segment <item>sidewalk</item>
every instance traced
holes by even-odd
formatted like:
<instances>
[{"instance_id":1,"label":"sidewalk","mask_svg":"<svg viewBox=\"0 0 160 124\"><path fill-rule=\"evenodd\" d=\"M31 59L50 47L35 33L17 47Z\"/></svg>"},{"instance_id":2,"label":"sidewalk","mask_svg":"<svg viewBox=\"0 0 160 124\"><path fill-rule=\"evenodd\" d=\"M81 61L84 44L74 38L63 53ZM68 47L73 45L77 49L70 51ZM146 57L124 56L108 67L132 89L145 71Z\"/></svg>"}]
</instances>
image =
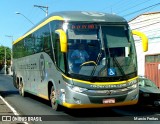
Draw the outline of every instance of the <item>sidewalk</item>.
<instances>
[{"instance_id":1,"label":"sidewalk","mask_svg":"<svg viewBox=\"0 0 160 124\"><path fill-rule=\"evenodd\" d=\"M8 105L4 102L6 101L3 101L3 98L0 94L0 115L14 115L13 111L8 107L10 106L6 106Z\"/></svg>"},{"instance_id":2,"label":"sidewalk","mask_svg":"<svg viewBox=\"0 0 160 124\"><path fill-rule=\"evenodd\" d=\"M2 97L3 95L2 96L3 92L1 88L0 89L0 116L3 115L14 115L13 110L12 111L11 107L6 100ZM3 79L4 78L0 79L0 82L3 83ZM5 74L0 74L0 76L3 76ZM7 76L6 74L5 76ZM1 117L0 119L1 121Z\"/></svg>"}]
</instances>

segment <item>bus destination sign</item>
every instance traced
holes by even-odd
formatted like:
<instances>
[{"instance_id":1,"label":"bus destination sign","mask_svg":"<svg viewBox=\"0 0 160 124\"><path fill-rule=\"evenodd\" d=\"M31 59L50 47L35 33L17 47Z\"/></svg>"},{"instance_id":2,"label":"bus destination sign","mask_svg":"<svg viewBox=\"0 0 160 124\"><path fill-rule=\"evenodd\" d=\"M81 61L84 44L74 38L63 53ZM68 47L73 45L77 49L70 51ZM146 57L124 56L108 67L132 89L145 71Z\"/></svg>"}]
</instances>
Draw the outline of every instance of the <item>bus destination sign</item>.
<instances>
[{"instance_id":1,"label":"bus destination sign","mask_svg":"<svg viewBox=\"0 0 160 124\"><path fill-rule=\"evenodd\" d=\"M71 27L71 29L76 30L83 30L88 29L92 30L93 29L97 29L97 25L93 24L72 24Z\"/></svg>"}]
</instances>

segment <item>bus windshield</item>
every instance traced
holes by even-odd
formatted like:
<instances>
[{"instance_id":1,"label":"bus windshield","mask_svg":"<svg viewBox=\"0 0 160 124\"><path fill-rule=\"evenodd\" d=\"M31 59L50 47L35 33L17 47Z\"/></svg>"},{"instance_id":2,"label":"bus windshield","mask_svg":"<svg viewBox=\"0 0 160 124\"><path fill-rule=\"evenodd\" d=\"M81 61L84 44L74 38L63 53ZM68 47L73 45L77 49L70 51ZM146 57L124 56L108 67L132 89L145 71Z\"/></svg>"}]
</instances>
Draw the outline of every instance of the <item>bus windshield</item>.
<instances>
[{"instance_id":1,"label":"bus windshield","mask_svg":"<svg viewBox=\"0 0 160 124\"><path fill-rule=\"evenodd\" d=\"M71 74L77 74L82 76L101 77L107 77L126 76L130 74L136 73L137 64L136 57L135 47L133 41L132 35L131 35L127 25L107 25L93 24L83 23L79 24L75 23L70 23L68 26L67 32L68 36L68 50L67 54L68 68L68 73Z\"/></svg>"}]
</instances>

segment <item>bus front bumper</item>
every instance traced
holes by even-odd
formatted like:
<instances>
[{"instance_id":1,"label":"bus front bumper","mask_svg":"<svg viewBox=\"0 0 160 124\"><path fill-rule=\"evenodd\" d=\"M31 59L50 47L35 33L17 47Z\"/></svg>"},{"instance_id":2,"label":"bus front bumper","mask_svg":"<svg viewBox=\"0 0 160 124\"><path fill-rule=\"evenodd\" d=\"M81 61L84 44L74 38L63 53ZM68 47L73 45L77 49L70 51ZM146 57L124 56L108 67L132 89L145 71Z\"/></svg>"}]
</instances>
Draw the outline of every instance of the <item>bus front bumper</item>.
<instances>
[{"instance_id":1,"label":"bus front bumper","mask_svg":"<svg viewBox=\"0 0 160 124\"><path fill-rule=\"evenodd\" d=\"M67 107L68 108L99 108L106 107L121 106L132 105L137 104L138 100L139 89L138 87L134 89L133 89L128 92L129 91L123 92L119 92L116 94L108 94L101 92L88 92L76 92L68 88L65 90L65 94L63 94L63 99L61 95L61 99L59 103L63 106ZM104 100L114 100L113 104L112 102L104 102Z\"/></svg>"},{"instance_id":2,"label":"bus front bumper","mask_svg":"<svg viewBox=\"0 0 160 124\"><path fill-rule=\"evenodd\" d=\"M127 101L113 104L72 104L64 102L63 101L63 106L67 107L68 108L78 109L79 108L98 108L109 107L120 106L133 105L137 103L139 101L137 100L133 100L131 101Z\"/></svg>"}]
</instances>

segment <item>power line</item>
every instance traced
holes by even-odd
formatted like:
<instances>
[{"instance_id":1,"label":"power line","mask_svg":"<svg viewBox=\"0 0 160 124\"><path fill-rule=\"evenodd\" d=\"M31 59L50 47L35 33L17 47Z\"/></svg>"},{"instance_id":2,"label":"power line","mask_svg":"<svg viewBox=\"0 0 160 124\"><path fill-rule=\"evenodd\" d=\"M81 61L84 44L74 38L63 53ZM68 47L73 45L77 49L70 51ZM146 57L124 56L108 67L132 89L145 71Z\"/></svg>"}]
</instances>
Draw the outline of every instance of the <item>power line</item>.
<instances>
[{"instance_id":1,"label":"power line","mask_svg":"<svg viewBox=\"0 0 160 124\"><path fill-rule=\"evenodd\" d=\"M115 3L108 4L107 6L109 7L101 9L100 11L107 10L112 11L112 9L116 6L120 4L120 5L124 5L122 4L126 1L125 0L121 1L123 0L118 0L120 1L116 1Z\"/></svg>"},{"instance_id":2,"label":"power line","mask_svg":"<svg viewBox=\"0 0 160 124\"><path fill-rule=\"evenodd\" d=\"M155 6L154 6L147 10L142 13L145 13L153 9L154 8L155 8L159 5Z\"/></svg>"},{"instance_id":3,"label":"power line","mask_svg":"<svg viewBox=\"0 0 160 124\"><path fill-rule=\"evenodd\" d=\"M120 10L122 5L123 7L129 5L130 4L134 4L129 1L131 0L124 1L126 0L121 1L123 0L115 2L118 4L113 4L114 6L112 8L118 5L119 5L118 7Z\"/></svg>"},{"instance_id":4,"label":"power line","mask_svg":"<svg viewBox=\"0 0 160 124\"><path fill-rule=\"evenodd\" d=\"M160 3L159 3L152 5L141 9L128 14L122 16L124 16L125 17L139 12L153 7L158 6L160 5Z\"/></svg>"},{"instance_id":5,"label":"power line","mask_svg":"<svg viewBox=\"0 0 160 124\"><path fill-rule=\"evenodd\" d=\"M131 7L127 7L129 8L123 10L118 13L119 14L124 12L130 9L132 9L144 3L146 3L150 1L151 0L148 0L144 1L135 5Z\"/></svg>"},{"instance_id":6,"label":"power line","mask_svg":"<svg viewBox=\"0 0 160 124\"><path fill-rule=\"evenodd\" d=\"M115 5L114 6L114 7L120 4L120 5L124 5L121 3L126 3L126 1L124 0L123 1L121 0L118 1L117 0L115 4L114 2L111 6ZM127 1L128 1L129 0L127 0Z\"/></svg>"}]
</instances>

